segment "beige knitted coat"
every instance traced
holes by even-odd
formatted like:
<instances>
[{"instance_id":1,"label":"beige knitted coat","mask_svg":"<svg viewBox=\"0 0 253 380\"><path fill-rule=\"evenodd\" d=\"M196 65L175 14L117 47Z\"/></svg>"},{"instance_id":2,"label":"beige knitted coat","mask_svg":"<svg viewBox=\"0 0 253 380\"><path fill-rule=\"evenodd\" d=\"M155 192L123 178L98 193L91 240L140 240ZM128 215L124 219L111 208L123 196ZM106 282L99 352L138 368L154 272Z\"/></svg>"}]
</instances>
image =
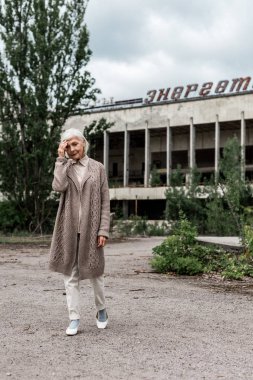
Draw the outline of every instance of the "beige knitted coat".
<instances>
[{"instance_id":1,"label":"beige knitted coat","mask_svg":"<svg viewBox=\"0 0 253 380\"><path fill-rule=\"evenodd\" d=\"M77 252L77 238L79 215L79 207L81 202L82 211L81 215L79 248L78 249L78 262L80 279L94 278L104 274L104 255L103 248L97 248L97 238L99 235L109 237L110 211L110 205L108 184L103 164L89 158L87 172L80 186L74 171L73 164L73 160L68 160L64 158L58 158L55 165L54 178L52 186L54 191L61 192L61 195L51 244L49 266L51 270L65 274L70 276Z\"/></svg>"}]
</instances>

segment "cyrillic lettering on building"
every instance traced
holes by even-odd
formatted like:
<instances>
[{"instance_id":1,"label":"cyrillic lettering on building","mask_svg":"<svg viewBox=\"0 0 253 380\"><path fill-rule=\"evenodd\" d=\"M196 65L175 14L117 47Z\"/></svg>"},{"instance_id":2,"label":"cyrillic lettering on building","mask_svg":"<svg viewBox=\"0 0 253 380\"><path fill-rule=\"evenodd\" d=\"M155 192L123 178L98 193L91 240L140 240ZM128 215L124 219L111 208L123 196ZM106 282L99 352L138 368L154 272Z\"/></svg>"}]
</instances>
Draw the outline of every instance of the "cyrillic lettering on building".
<instances>
[{"instance_id":1,"label":"cyrillic lettering on building","mask_svg":"<svg viewBox=\"0 0 253 380\"><path fill-rule=\"evenodd\" d=\"M157 92L156 90L150 90L149 92L148 90L147 96L149 96L149 98L145 99L146 104L147 103L151 103L153 102Z\"/></svg>"},{"instance_id":2,"label":"cyrillic lettering on building","mask_svg":"<svg viewBox=\"0 0 253 380\"><path fill-rule=\"evenodd\" d=\"M213 82L207 82L205 83L204 83L199 93L200 96L207 96L210 92L212 88L213 84Z\"/></svg>"},{"instance_id":3,"label":"cyrillic lettering on building","mask_svg":"<svg viewBox=\"0 0 253 380\"><path fill-rule=\"evenodd\" d=\"M243 89L241 90L246 91L248 87L251 80L251 77L247 77L245 78L237 78L232 80L232 85L230 89L230 92L233 92L235 89L235 91L238 92L240 91L243 84L244 83ZM237 84L237 89L236 87Z\"/></svg>"},{"instance_id":4,"label":"cyrillic lettering on building","mask_svg":"<svg viewBox=\"0 0 253 380\"><path fill-rule=\"evenodd\" d=\"M157 101L164 101L168 100L168 96L170 91L170 88L165 89L167 90L163 89L160 89L159 92L158 96L156 100Z\"/></svg>"},{"instance_id":5,"label":"cyrillic lettering on building","mask_svg":"<svg viewBox=\"0 0 253 380\"><path fill-rule=\"evenodd\" d=\"M189 84L191 85L187 85L186 91L184 97L185 98L187 98L190 93L196 91L198 87L198 84Z\"/></svg>"},{"instance_id":6,"label":"cyrillic lettering on building","mask_svg":"<svg viewBox=\"0 0 253 380\"><path fill-rule=\"evenodd\" d=\"M172 100L176 100L180 98L184 89L184 87L182 86L178 86L180 87L175 87L171 96L171 98Z\"/></svg>"},{"instance_id":7,"label":"cyrillic lettering on building","mask_svg":"<svg viewBox=\"0 0 253 380\"><path fill-rule=\"evenodd\" d=\"M219 81L215 90L215 93L221 93L225 92L226 89L229 83L229 81L227 80L221 80L223 81Z\"/></svg>"}]
</instances>

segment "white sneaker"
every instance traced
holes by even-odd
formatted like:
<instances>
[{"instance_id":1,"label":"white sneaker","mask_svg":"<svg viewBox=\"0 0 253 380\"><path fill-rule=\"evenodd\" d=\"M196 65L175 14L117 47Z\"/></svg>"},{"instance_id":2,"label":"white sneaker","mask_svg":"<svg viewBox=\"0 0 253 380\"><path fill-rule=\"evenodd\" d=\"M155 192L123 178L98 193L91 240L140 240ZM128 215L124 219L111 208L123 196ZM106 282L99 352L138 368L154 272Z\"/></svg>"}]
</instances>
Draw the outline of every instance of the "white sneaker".
<instances>
[{"instance_id":1,"label":"white sneaker","mask_svg":"<svg viewBox=\"0 0 253 380\"><path fill-rule=\"evenodd\" d=\"M70 336L76 335L78 331L79 323L80 325L80 320L78 319L76 320L72 320L69 325L67 329L66 330L66 334Z\"/></svg>"},{"instance_id":2,"label":"white sneaker","mask_svg":"<svg viewBox=\"0 0 253 380\"><path fill-rule=\"evenodd\" d=\"M106 309L105 309L98 311L96 317L96 323L98 328L101 329L105 329L107 327L108 321L108 315L106 311Z\"/></svg>"}]
</instances>

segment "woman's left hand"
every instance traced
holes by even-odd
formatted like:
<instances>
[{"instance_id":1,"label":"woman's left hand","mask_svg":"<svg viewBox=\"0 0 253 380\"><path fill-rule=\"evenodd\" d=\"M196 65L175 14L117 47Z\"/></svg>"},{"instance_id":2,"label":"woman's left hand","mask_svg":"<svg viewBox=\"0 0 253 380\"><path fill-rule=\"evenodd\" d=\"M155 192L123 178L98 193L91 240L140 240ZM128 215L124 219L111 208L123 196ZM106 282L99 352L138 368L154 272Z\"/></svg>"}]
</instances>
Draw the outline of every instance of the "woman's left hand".
<instances>
[{"instance_id":1,"label":"woman's left hand","mask_svg":"<svg viewBox=\"0 0 253 380\"><path fill-rule=\"evenodd\" d=\"M98 236L98 246L97 244L98 248L100 247L104 247L106 243L106 237L102 236Z\"/></svg>"}]
</instances>

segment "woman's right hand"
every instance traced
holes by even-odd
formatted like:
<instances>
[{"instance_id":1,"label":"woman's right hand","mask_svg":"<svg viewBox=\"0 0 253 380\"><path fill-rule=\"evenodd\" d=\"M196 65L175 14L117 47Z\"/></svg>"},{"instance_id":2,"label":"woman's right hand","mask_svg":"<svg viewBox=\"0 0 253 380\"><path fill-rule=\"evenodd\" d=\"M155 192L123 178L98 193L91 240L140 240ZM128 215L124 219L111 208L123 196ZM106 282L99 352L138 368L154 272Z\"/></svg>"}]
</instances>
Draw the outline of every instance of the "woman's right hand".
<instances>
[{"instance_id":1,"label":"woman's right hand","mask_svg":"<svg viewBox=\"0 0 253 380\"><path fill-rule=\"evenodd\" d=\"M67 143L68 144L66 140L65 140L59 144L58 151L58 157L64 158L65 156L65 152L67 147Z\"/></svg>"}]
</instances>

